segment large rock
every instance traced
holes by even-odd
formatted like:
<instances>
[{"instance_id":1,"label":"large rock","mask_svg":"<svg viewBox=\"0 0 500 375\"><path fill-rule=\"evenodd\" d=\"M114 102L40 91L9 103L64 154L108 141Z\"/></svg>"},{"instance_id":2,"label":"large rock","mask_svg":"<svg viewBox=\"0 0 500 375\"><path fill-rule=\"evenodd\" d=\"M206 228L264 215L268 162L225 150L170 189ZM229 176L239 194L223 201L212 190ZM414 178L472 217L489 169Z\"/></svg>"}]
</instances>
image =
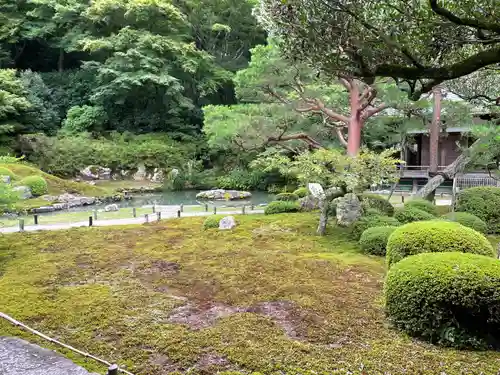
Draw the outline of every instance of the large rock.
<instances>
[{"instance_id":1,"label":"large rock","mask_svg":"<svg viewBox=\"0 0 500 375\"><path fill-rule=\"evenodd\" d=\"M219 229L222 230L229 230L234 228L235 226L236 228L236 222L234 217L232 216L228 216L223 218L219 221Z\"/></svg>"},{"instance_id":2,"label":"large rock","mask_svg":"<svg viewBox=\"0 0 500 375\"><path fill-rule=\"evenodd\" d=\"M151 182L159 183L163 183L165 178L165 176L164 171L158 168L155 168L154 172L150 180L151 180Z\"/></svg>"},{"instance_id":3,"label":"large rock","mask_svg":"<svg viewBox=\"0 0 500 375\"><path fill-rule=\"evenodd\" d=\"M334 199L333 201L336 205L336 212L337 224L340 226L344 226L346 227L351 225L361 217L363 212L361 202L356 195L357 194L349 193L344 196Z\"/></svg>"},{"instance_id":4,"label":"large rock","mask_svg":"<svg viewBox=\"0 0 500 375\"><path fill-rule=\"evenodd\" d=\"M11 183L11 177L9 176L4 175L0 176L0 181L4 183L9 184Z\"/></svg>"},{"instance_id":5,"label":"large rock","mask_svg":"<svg viewBox=\"0 0 500 375\"><path fill-rule=\"evenodd\" d=\"M301 208L301 211L311 211L319 209L319 199L311 195L307 196L299 199L299 203Z\"/></svg>"},{"instance_id":6,"label":"large rock","mask_svg":"<svg viewBox=\"0 0 500 375\"><path fill-rule=\"evenodd\" d=\"M96 165L90 165L80 171L80 175L81 175L83 179L90 180L109 180L111 176L111 169Z\"/></svg>"},{"instance_id":7,"label":"large rock","mask_svg":"<svg viewBox=\"0 0 500 375\"><path fill-rule=\"evenodd\" d=\"M83 368L75 364L68 359L54 352L20 339L7 337L0 337L0 374L5 375L86 375L98 374L90 373Z\"/></svg>"},{"instance_id":8,"label":"large rock","mask_svg":"<svg viewBox=\"0 0 500 375\"><path fill-rule=\"evenodd\" d=\"M29 199L33 197L32 193L29 187L27 186L19 186L12 189L17 192L18 192L19 196L20 199L23 200Z\"/></svg>"},{"instance_id":9,"label":"large rock","mask_svg":"<svg viewBox=\"0 0 500 375\"><path fill-rule=\"evenodd\" d=\"M96 198L70 194L69 193L65 193L57 197L56 201L60 203L65 203L69 208L82 206L91 205L96 203Z\"/></svg>"},{"instance_id":10,"label":"large rock","mask_svg":"<svg viewBox=\"0 0 500 375\"><path fill-rule=\"evenodd\" d=\"M119 208L117 204L112 204L105 206L104 211L107 212L112 212L119 211Z\"/></svg>"},{"instance_id":11,"label":"large rock","mask_svg":"<svg viewBox=\"0 0 500 375\"><path fill-rule=\"evenodd\" d=\"M202 191L195 196L199 199L222 200L230 200L247 199L252 196L250 192L243 191L231 190L216 189L214 190Z\"/></svg>"},{"instance_id":12,"label":"large rock","mask_svg":"<svg viewBox=\"0 0 500 375\"><path fill-rule=\"evenodd\" d=\"M141 164L138 165L137 170L133 175L132 178L136 181L145 181L147 178L147 171L145 165L141 163Z\"/></svg>"}]
</instances>

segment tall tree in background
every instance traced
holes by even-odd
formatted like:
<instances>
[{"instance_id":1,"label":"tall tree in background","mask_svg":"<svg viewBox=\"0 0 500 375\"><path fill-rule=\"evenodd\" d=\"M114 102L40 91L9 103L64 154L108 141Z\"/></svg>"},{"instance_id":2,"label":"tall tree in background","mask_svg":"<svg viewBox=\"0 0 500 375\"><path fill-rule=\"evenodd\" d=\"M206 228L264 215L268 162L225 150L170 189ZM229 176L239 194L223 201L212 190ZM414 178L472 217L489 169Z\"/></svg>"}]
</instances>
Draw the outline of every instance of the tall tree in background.
<instances>
[{"instance_id":1,"label":"tall tree in background","mask_svg":"<svg viewBox=\"0 0 500 375\"><path fill-rule=\"evenodd\" d=\"M467 75L485 67L500 63L500 3L496 0L465 0L460 2L453 0L352 0L261 0L259 11L261 21L268 31L282 40L283 51L290 59L305 62L334 78L339 74L361 78L365 83L373 83L377 77L392 77L407 88L412 98L417 99L438 84Z\"/></svg>"}]
</instances>

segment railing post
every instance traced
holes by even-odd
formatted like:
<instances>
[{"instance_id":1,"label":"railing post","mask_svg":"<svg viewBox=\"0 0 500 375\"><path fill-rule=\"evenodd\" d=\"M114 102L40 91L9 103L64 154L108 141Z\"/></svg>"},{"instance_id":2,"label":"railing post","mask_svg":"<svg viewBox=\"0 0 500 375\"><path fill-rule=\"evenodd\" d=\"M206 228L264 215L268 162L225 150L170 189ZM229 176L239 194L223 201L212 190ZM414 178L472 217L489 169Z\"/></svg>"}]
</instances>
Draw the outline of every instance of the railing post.
<instances>
[{"instance_id":1,"label":"railing post","mask_svg":"<svg viewBox=\"0 0 500 375\"><path fill-rule=\"evenodd\" d=\"M38 215L36 214L34 214L34 224L37 225L38 225Z\"/></svg>"},{"instance_id":2,"label":"railing post","mask_svg":"<svg viewBox=\"0 0 500 375\"><path fill-rule=\"evenodd\" d=\"M145 219L145 223L148 223L149 221L149 215L147 214L144 215Z\"/></svg>"},{"instance_id":3,"label":"railing post","mask_svg":"<svg viewBox=\"0 0 500 375\"><path fill-rule=\"evenodd\" d=\"M108 369L107 375L118 375L118 366L116 364L112 364L114 365L111 365Z\"/></svg>"},{"instance_id":4,"label":"railing post","mask_svg":"<svg viewBox=\"0 0 500 375\"><path fill-rule=\"evenodd\" d=\"M161 211L157 212L157 221L160 221L161 219Z\"/></svg>"},{"instance_id":5,"label":"railing post","mask_svg":"<svg viewBox=\"0 0 500 375\"><path fill-rule=\"evenodd\" d=\"M242 209L242 213L244 216L245 212L245 205L243 205Z\"/></svg>"},{"instance_id":6,"label":"railing post","mask_svg":"<svg viewBox=\"0 0 500 375\"><path fill-rule=\"evenodd\" d=\"M254 204L251 205L251 209L253 212L254 208Z\"/></svg>"},{"instance_id":7,"label":"railing post","mask_svg":"<svg viewBox=\"0 0 500 375\"><path fill-rule=\"evenodd\" d=\"M205 212L208 212L208 204L205 203Z\"/></svg>"},{"instance_id":8,"label":"railing post","mask_svg":"<svg viewBox=\"0 0 500 375\"><path fill-rule=\"evenodd\" d=\"M180 218L181 216L181 212L179 209L177 212L177 217Z\"/></svg>"},{"instance_id":9,"label":"railing post","mask_svg":"<svg viewBox=\"0 0 500 375\"><path fill-rule=\"evenodd\" d=\"M93 212L94 221L95 220L97 220L97 210L96 208Z\"/></svg>"},{"instance_id":10,"label":"railing post","mask_svg":"<svg viewBox=\"0 0 500 375\"><path fill-rule=\"evenodd\" d=\"M152 213L156 213L156 208L155 204L153 204L152 209Z\"/></svg>"},{"instance_id":11,"label":"railing post","mask_svg":"<svg viewBox=\"0 0 500 375\"><path fill-rule=\"evenodd\" d=\"M137 216L136 208L134 207L132 210L133 217L136 218Z\"/></svg>"},{"instance_id":12,"label":"railing post","mask_svg":"<svg viewBox=\"0 0 500 375\"><path fill-rule=\"evenodd\" d=\"M89 216L89 227L92 227L93 225L93 216Z\"/></svg>"},{"instance_id":13,"label":"railing post","mask_svg":"<svg viewBox=\"0 0 500 375\"><path fill-rule=\"evenodd\" d=\"M24 230L24 219L19 219L19 228L20 232L23 232Z\"/></svg>"},{"instance_id":14,"label":"railing post","mask_svg":"<svg viewBox=\"0 0 500 375\"><path fill-rule=\"evenodd\" d=\"M180 204L180 211L183 212L184 206L183 204Z\"/></svg>"},{"instance_id":15,"label":"railing post","mask_svg":"<svg viewBox=\"0 0 500 375\"><path fill-rule=\"evenodd\" d=\"M213 211L214 215L217 214L217 209L215 205L214 206L214 210Z\"/></svg>"}]
</instances>

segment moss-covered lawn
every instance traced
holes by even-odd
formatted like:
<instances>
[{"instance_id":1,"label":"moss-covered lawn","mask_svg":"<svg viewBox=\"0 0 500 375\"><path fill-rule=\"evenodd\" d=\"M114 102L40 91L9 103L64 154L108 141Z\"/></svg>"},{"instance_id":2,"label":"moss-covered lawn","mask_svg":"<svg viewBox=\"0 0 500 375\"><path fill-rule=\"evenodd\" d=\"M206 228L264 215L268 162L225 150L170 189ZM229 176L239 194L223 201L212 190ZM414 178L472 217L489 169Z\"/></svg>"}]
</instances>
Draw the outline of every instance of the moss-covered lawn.
<instances>
[{"instance_id":1,"label":"moss-covered lawn","mask_svg":"<svg viewBox=\"0 0 500 375\"><path fill-rule=\"evenodd\" d=\"M384 317L382 291L385 268L383 259L360 254L357 246L339 229L331 228L328 236L319 238L313 234L317 216L310 214L290 214L271 216L237 216L241 224L235 231L201 230L203 218L187 218L146 225L115 228L93 228L32 234L0 235L0 310L62 341L112 361L127 365L128 369L138 374L158 375L176 371L184 373L214 373L217 369L247 372L304 374L291 369L309 369L311 373L358 374L448 374L497 374L500 367L500 352L471 352L443 349L411 339L391 329ZM21 336L48 345L4 322L0 322L0 334ZM104 369L95 363L68 352L64 353L89 369L104 373Z\"/></svg>"}]
</instances>

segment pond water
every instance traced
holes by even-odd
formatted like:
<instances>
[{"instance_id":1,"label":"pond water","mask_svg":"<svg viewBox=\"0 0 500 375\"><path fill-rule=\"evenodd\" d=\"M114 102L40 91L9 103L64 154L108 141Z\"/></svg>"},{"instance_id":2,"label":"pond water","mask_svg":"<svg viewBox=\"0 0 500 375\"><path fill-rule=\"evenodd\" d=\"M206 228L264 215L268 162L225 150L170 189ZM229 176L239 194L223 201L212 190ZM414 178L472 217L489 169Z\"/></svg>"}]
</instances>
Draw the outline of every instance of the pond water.
<instances>
[{"instance_id":1,"label":"pond water","mask_svg":"<svg viewBox=\"0 0 500 375\"><path fill-rule=\"evenodd\" d=\"M251 192L252 196L250 199L242 200L222 201L196 200L196 194L201 191L191 190L188 191L169 191L154 193L149 193L133 194L132 199L117 202L117 205L122 208L126 208L139 207L153 205L194 205L207 203L211 206L215 205L218 207L226 206L233 207L239 207L252 204L256 205L268 203L274 199L275 195L266 192L258 191ZM101 209L107 204L99 205L76 207L59 211L41 214L39 215L55 215L70 212L84 212L96 209Z\"/></svg>"}]
</instances>

